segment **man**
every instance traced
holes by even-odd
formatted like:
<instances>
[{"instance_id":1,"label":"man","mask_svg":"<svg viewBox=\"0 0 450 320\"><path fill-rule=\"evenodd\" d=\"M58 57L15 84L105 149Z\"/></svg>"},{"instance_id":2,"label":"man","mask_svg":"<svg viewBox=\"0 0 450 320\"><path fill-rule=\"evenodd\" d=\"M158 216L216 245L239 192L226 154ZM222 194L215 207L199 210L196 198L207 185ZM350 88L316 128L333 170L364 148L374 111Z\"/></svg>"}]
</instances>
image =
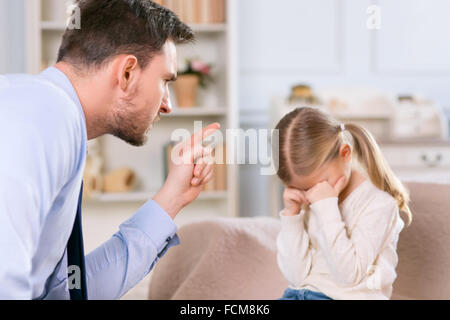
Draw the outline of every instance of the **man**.
<instances>
[{"instance_id":1,"label":"man","mask_svg":"<svg viewBox=\"0 0 450 320\"><path fill-rule=\"evenodd\" d=\"M189 162L173 163L163 188L128 220L121 224L115 235L84 258L81 229L80 204L83 172L87 150L87 140L106 134L111 134L135 146L142 146L146 141L146 134L161 113L170 113L168 83L175 80L177 71L175 45L193 40L193 32L171 12L149 0L84 0L79 3L81 15L81 29L66 30L59 52L58 62L37 76L23 75L0 76L0 244L0 299L115 299L120 297L147 275L157 261L170 247L179 243L173 219L181 209L195 199L213 174L212 165L202 160L209 155L201 145L203 138L218 129L218 124L211 125L196 134L188 141L177 146L177 153Z\"/></svg>"}]
</instances>

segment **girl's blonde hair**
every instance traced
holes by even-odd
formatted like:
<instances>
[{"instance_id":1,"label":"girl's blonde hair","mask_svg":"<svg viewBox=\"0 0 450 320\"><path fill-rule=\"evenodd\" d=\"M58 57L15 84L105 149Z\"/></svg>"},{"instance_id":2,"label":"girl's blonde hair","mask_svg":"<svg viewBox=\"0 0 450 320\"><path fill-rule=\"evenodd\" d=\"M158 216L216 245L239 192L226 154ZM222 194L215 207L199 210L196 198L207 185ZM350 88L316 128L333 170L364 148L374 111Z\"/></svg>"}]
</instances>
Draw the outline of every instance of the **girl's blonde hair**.
<instances>
[{"instance_id":1,"label":"girl's blonde hair","mask_svg":"<svg viewBox=\"0 0 450 320\"><path fill-rule=\"evenodd\" d=\"M286 184L290 184L293 175L300 175L305 176L310 174L315 170L338 156L341 145L346 142L346 137L341 128L341 124L319 109L310 107L302 107L294 110L283 117L277 125L279 144L273 146L278 148L278 168L277 173L280 179ZM345 130L350 134L353 146L353 153L356 157L360 166L365 169L366 173L374 186L388 193L397 200L399 209L408 215L409 225L412 220L412 214L409 207L409 192L393 172L383 156L373 136L361 126L356 124L346 123Z\"/></svg>"}]
</instances>

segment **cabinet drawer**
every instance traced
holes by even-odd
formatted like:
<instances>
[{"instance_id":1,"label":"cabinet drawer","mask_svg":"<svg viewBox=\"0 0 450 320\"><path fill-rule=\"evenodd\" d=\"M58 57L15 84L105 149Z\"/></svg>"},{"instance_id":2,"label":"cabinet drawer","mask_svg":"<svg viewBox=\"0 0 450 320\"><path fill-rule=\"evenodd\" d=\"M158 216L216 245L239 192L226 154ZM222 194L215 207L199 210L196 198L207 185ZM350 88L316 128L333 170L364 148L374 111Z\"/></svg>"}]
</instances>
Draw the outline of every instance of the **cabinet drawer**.
<instances>
[{"instance_id":1,"label":"cabinet drawer","mask_svg":"<svg viewBox=\"0 0 450 320\"><path fill-rule=\"evenodd\" d=\"M390 165L394 168L442 168L450 167L450 146L423 146L419 147L395 146L380 146L383 154Z\"/></svg>"}]
</instances>

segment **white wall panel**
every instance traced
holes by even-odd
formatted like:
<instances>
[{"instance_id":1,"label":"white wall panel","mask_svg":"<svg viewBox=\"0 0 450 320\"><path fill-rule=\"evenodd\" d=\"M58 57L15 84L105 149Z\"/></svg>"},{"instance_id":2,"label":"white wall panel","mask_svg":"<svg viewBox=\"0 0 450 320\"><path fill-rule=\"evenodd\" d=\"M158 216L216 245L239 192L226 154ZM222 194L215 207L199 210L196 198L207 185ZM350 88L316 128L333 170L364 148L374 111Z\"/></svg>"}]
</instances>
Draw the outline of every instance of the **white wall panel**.
<instances>
[{"instance_id":1,"label":"white wall panel","mask_svg":"<svg viewBox=\"0 0 450 320\"><path fill-rule=\"evenodd\" d=\"M265 0L242 0L240 14L240 54L242 70L249 72L289 72L298 71L321 72L335 72L339 71L341 60L340 44L342 22L340 18L340 3L334 0L298 0L294 1L284 0L275 1Z\"/></svg>"},{"instance_id":2,"label":"white wall panel","mask_svg":"<svg viewBox=\"0 0 450 320\"><path fill-rule=\"evenodd\" d=\"M381 73L433 74L450 74L450 0L395 0L378 0L382 15L381 29L375 35L375 71Z\"/></svg>"}]
</instances>

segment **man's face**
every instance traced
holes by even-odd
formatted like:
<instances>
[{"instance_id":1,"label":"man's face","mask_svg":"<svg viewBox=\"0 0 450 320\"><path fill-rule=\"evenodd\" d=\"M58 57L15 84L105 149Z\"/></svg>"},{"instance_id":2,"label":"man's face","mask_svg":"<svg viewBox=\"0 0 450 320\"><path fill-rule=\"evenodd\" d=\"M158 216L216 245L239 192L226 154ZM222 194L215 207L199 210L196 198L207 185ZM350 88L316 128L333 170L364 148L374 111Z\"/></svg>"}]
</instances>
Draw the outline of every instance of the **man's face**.
<instances>
[{"instance_id":1,"label":"man's face","mask_svg":"<svg viewBox=\"0 0 450 320\"><path fill-rule=\"evenodd\" d=\"M112 112L114 127L110 132L115 136L135 146L143 146L147 141L147 134L152 127L153 123L159 120L159 113L170 113L171 109L168 84L176 79L177 75L176 49L175 44L171 41L167 41L163 47L160 54L154 56L147 66L140 74L139 84L126 98L122 98L113 108Z\"/></svg>"}]
</instances>

